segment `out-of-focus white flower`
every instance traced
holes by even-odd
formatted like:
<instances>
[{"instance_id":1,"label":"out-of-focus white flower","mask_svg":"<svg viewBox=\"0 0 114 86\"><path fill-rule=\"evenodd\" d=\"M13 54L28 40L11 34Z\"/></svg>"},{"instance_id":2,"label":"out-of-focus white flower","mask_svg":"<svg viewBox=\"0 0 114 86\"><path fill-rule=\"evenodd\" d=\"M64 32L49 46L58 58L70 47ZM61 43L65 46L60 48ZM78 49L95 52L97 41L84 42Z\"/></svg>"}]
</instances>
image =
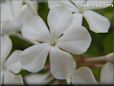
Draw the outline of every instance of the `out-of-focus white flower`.
<instances>
[{"instance_id":1,"label":"out-of-focus white flower","mask_svg":"<svg viewBox=\"0 0 114 86\"><path fill-rule=\"evenodd\" d=\"M70 75L76 66L76 64L71 54L69 53L77 54L81 54L85 52L88 48L90 45L91 41L91 37L87 30L84 27L80 26L76 26L75 24L71 26L70 27L70 23L72 20L72 15L68 10L63 7L59 7L50 11L48 17L47 21L48 19L49 30L41 18L38 16L24 24L22 31L23 36L28 39L35 42L36 44L24 50L21 55L21 60L23 69L27 70L31 72L36 72L40 71L44 66L48 55L49 53L50 61L50 68L51 72L55 78L60 79L65 79L70 76Z\"/></svg>"},{"instance_id":2,"label":"out-of-focus white flower","mask_svg":"<svg viewBox=\"0 0 114 86\"><path fill-rule=\"evenodd\" d=\"M1 74L1 78L0 76L1 80L1 84L23 84L23 80L21 75L19 73L18 75L16 74L20 72L21 66L20 59L19 58L21 51L18 50L13 52L7 59L7 57L11 49L9 49L10 47L9 45L8 47L6 46L8 50L5 51L3 50L1 50L5 52L2 52L1 55L0 66ZM10 43L10 39L9 42L7 41L9 40L4 40L3 38L2 43L6 43L7 42ZM7 36L6 39L8 39Z\"/></svg>"},{"instance_id":3,"label":"out-of-focus white flower","mask_svg":"<svg viewBox=\"0 0 114 86\"><path fill-rule=\"evenodd\" d=\"M20 59L19 61L19 56L21 52L22 51L18 51L18 50L11 54L12 55L8 57L8 56L11 51L12 47L12 43L10 39L7 35L3 35L2 37L1 35L1 50L0 63L1 77L0 75L1 80L1 84L23 84L23 80L21 76L22 75L15 75L20 72L21 66Z\"/></svg>"},{"instance_id":4,"label":"out-of-focus white flower","mask_svg":"<svg viewBox=\"0 0 114 86\"><path fill-rule=\"evenodd\" d=\"M76 69L73 73L71 77L71 80L72 84L97 84L97 82L90 68L86 67L81 67L77 69Z\"/></svg>"},{"instance_id":5,"label":"out-of-focus white flower","mask_svg":"<svg viewBox=\"0 0 114 86\"><path fill-rule=\"evenodd\" d=\"M107 63L103 66L103 67L101 71L100 80L101 81L97 82L91 70L92 69L90 69L87 67L82 67L74 71L73 75L71 76L71 80L72 84L99 84L97 83L104 84L114 84L113 80L114 82L114 64L110 62L109 62Z\"/></svg>"},{"instance_id":6,"label":"out-of-focus white flower","mask_svg":"<svg viewBox=\"0 0 114 86\"><path fill-rule=\"evenodd\" d=\"M49 73L41 74L36 73L38 74L32 74L25 76L25 80L26 84L31 85L39 85L48 84L51 80L49 77Z\"/></svg>"},{"instance_id":7,"label":"out-of-focus white flower","mask_svg":"<svg viewBox=\"0 0 114 86\"><path fill-rule=\"evenodd\" d=\"M8 33L6 34L12 33L16 31L20 31L21 28L23 23L24 22L30 19L36 15L37 15L37 11L35 10L35 6L32 5L35 5L31 3L33 2L26 1L24 5L24 1L22 0L6 0L5 2L1 3L1 22L2 30L1 34L5 34Z\"/></svg>"},{"instance_id":8,"label":"out-of-focus white flower","mask_svg":"<svg viewBox=\"0 0 114 86\"><path fill-rule=\"evenodd\" d=\"M103 1L97 0L66 0L68 1L62 0L57 0L59 1L55 0L49 0L48 3L50 9L52 9L56 7L64 6L65 7L71 11L74 17L74 19L72 23L73 24L82 25L83 16L85 18L89 25L90 29L91 30L97 33L104 33L108 32L110 25L110 23L108 19L101 15L100 15L97 13L91 10L93 9L104 8L110 6L110 4L111 4L113 0L101 0Z\"/></svg>"}]
</instances>

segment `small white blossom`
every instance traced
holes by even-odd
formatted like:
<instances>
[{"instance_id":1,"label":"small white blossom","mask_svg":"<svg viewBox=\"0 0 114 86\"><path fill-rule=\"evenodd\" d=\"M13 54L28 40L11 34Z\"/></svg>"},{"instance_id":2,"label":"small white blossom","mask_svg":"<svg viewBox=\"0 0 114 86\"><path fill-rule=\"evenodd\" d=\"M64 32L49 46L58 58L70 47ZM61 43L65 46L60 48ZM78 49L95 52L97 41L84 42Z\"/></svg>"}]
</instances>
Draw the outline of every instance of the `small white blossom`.
<instances>
[{"instance_id":1,"label":"small white blossom","mask_svg":"<svg viewBox=\"0 0 114 86\"><path fill-rule=\"evenodd\" d=\"M8 56L11 51L12 47L12 43L10 39L7 35L2 35L4 36L0 36L1 38L1 50L0 63L1 77L0 76L1 80L1 84L23 84L23 80L21 76L22 75L15 75L20 72L21 66L20 59L19 61L19 56L21 52L22 51L18 51L18 50L14 52L8 57Z\"/></svg>"},{"instance_id":2,"label":"small white blossom","mask_svg":"<svg viewBox=\"0 0 114 86\"><path fill-rule=\"evenodd\" d=\"M34 5L34 3L33 5L31 1L31 3L28 1L27 0L25 4L22 4L25 2L22 0L7 0L2 3L1 4L1 22L2 32L0 34L10 34L17 31L20 31L23 23L24 22L30 19L36 15L37 15Z\"/></svg>"},{"instance_id":3,"label":"small white blossom","mask_svg":"<svg viewBox=\"0 0 114 86\"><path fill-rule=\"evenodd\" d=\"M91 10L93 9L104 8L110 6L110 4L111 4L113 0L101 0L103 1L97 0L66 0L68 1L62 0L57 0L59 1L55 0L49 0L48 3L50 9L52 9L56 7L64 6L65 7L71 11L74 17L74 19L72 23L73 24L82 25L83 17L85 18L89 25L91 31L92 30L93 32L100 33L104 33L108 32L110 25L110 23L108 19L101 15Z\"/></svg>"},{"instance_id":4,"label":"small white blossom","mask_svg":"<svg viewBox=\"0 0 114 86\"><path fill-rule=\"evenodd\" d=\"M16 74L20 72L21 66L20 59L19 61L19 56L21 52L21 51L18 50L14 52L7 58L8 55L10 51L10 49L8 49L10 47L5 46L7 47L8 50L4 51L7 53L2 52L4 53L1 53L0 67L1 73L1 78L0 76L1 80L1 84L6 84L4 85L9 84L23 84L23 80L21 75L20 74L16 75ZM4 42L5 41L1 42L4 43Z\"/></svg>"},{"instance_id":5,"label":"small white blossom","mask_svg":"<svg viewBox=\"0 0 114 86\"><path fill-rule=\"evenodd\" d=\"M33 19L24 24L22 31L23 36L28 39L35 42L36 44L24 50L21 55L21 60L23 69L25 69L31 72L36 72L40 71L44 66L48 55L49 53L50 61L50 68L51 72L55 78L60 79L65 79L70 76L70 75L76 66L76 64L71 54L69 53L76 54L81 54L87 51L87 50L90 45L91 41L91 37L87 30L84 27L75 25L70 26L70 24L72 20L72 15L68 10L63 7L59 7L50 11L47 20L48 20L49 30L43 21L39 16L37 16Z\"/></svg>"},{"instance_id":6,"label":"small white blossom","mask_svg":"<svg viewBox=\"0 0 114 86\"><path fill-rule=\"evenodd\" d=\"M23 4L24 1L22 0L7 0L1 3L1 27L0 34L1 40L3 43L2 42L2 47L1 51L2 55L3 58L8 56L5 55L9 55L6 53L9 53L12 47L12 43L10 38L7 36L11 35L11 34L21 30L22 24L24 22L25 22L30 19L36 15L35 6L33 9L34 4L33 4L27 0L26 3L28 4Z\"/></svg>"}]
</instances>

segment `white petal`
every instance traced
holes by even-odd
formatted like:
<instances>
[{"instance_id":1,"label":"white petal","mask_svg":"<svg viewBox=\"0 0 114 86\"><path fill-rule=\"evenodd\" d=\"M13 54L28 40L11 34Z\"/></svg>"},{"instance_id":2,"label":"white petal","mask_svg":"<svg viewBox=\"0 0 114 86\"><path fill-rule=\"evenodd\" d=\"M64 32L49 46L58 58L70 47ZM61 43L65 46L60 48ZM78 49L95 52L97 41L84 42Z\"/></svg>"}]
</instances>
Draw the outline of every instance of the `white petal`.
<instances>
[{"instance_id":1,"label":"white petal","mask_svg":"<svg viewBox=\"0 0 114 86\"><path fill-rule=\"evenodd\" d=\"M32 8L32 7L29 6L25 4L26 5L21 4L24 2L22 0L20 1L5 1L8 3L3 4L2 7L2 11L3 11L1 15L2 15L1 18L2 22L4 22L6 23L2 25L3 31L3 33L12 33L12 31L15 32L16 31L20 31L21 29L21 27L23 23L24 22L29 21L27 20L31 19L36 15L38 14L34 12ZM5 28L5 32L4 30Z\"/></svg>"},{"instance_id":2,"label":"white petal","mask_svg":"<svg viewBox=\"0 0 114 86\"><path fill-rule=\"evenodd\" d=\"M108 32L108 31L110 27L110 23L108 19L109 18L106 18L103 16L93 11L86 11L84 14L84 16L89 25L90 29L95 32L98 33L104 33Z\"/></svg>"},{"instance_id":3,"label":"white petal","mask_svg":"<svg viewBox=\"0 0 114 86\"><path fill-rule=\"evenodd\" d=\"M105 56L105 59L110 62L114 62L114 52L111 53Z\"/></svg>"},{"instance_id":4,"label":"white petal","mask_svg":"<svg viewBox=\"0 0 114 86\"><path fill-rule=\"evenodd\" d=\"M48 0L48 5L50 9L54 9L53 8L61 6L63 4L62 1L52 0Z\"/></svg>"},{"instance_id":5,"label":"white petal","mask_svg":"<svg viewBox=\"0 0 114 86\"><path fill-rule=\"evenodd\" d=\"M28 3L22 6L19 14L18 15L18 20L22 21L26 21L24 20L28 21L32 19L32 17L37 16L37 12L36 11L32 6L32 4ZM26 15L27 14L29 15Z\"/></svg>"},{"instance_id":6,"label":"white petal","mask_svg":"<svg viewBox=\"0 0 114 86\"><path fill-rule=\"evenodd\" d=\"M37 72L41 70L41 68L42 70L46 61L47 56L49 51L49 47L48 46L50 45L46 44L38 44L40 45L35 45L26 49L22 52L21 57L22 68L31 72Z\"/></svg>"},{"instance_id":7,"label":"white petal","mask_svg":"<svg viewBox=\"0 0 114 86\"><path fill-rule=\"evenodd\" d=\"M101 71L100 82L103 83L112 84L113 83L114 85L114 64L109 62L110 63L106 63L103 67Z\"/></svg>"},{"instance_id":8,"label":"white petal","mask_svg":"<svg viewBox=\"0 0 114 86\"><path fill-rule=\"evenodd\" d=\"M35 17L31 20L27 22L28 23L24 25L22 29L22 33L25 38L29 38L28 39L37 41L42 42L47 42L49 39L49 32L45 24L42 19L38 16Z\"/></svg>"},{"instance_id":9,"label":"white petal","mask_svg":"<svg viewBox=\"0 0 114 86\"><path fill-rule=\"evenodd\" d=\"M7 57L11 51L12 47L12 42L8 36L7 35L3 35L2 37L1 35L1 59L2 61L6 60Z\"/></svg>"},{"instance_id":10,"label":"white petal","mask_svg":"<svg viewBox=\"0 0 114 86\"><path fill-rule=\"evenodd\" d=\"M32 84L36 85L37 83L37 85L40 84L44 84L48 83L48 78L49 74L32 74L25 76L25 80L27 84L31 85Z\"/></svg>"},{"instance_id":11,"label":"white petal","mask_svg":"<svg viewBox=\"0 0 114 86\"><path fill-rule=\"evenodd\" d=\"M50 53L50 58L51 72L56 79L67 79L69 76L70 78L70 76L75 68L76 66L75 60L73 58L70 54L59 49L55 47L56 48L51 48Z\"/></svg>"},{"instance_id":12,"label":"white petal","mask_svg":"<svg viewBox=\"0 0 114 86\"><path fill-rule=\"evenodd\" d=\"M80 67L79 69L75 70L71 78L71 82L74 84L97 84L97 81L96 81L94 76L91 70L87 67Z\"/></svg>"},{"instance_id":13,"label":"white petal","mask_svg":"<svg viewBox=\"0 0 114 86\"><path fill-rule=\"evenodd\" d=\"M80 26L82 26L82 22L83 16L82 15L78 13L74 13L73 15L73 19L71 25L70 24L71 27L75 25ZM77 21L78 21L78 22L77 23Z\"/></svg>"},{"instance_id":14,"label":"white petal","mask_svg":"<svg viewBox=\"0 0 114 86\"><path fill-rule=\"evenodd\" d=\"M14 18L20 16L18 15L23 15L24 14L24 15L24 16L28 17L27 16L33 14L31 13L35 13L32 8L32 3L25 3L30 1L27 1L25 2L24 0L20 0L18 1L7 1L8 4L10 8L10 10L12 13L12 15ZM26 16L24 13L28 14L27 13L29 10L29 14L27 15ZM23 4L24 3L26 4ZM30 17L31 16L29 16L29 17Z\"/></svg>"},{"instance_id":15,"label":"white petal","mask_svg":"<svg viewBox=\"0 0 114 86\"><path fill-rule=\"evenodd\" d=\"M64 6L70 11L73 13L73 12L78 13L79 11L79 10L75 5L70 2L70 0L65 1L63 0L63 3L65 3L61 6Z\"/></svg>"},{"instance_id":16,"label":"white petal","mask_svg":"<svg viewBox=\"0 0 114 86\"><path fill-rule=\"evenodd\" d=\"M49 0L48 3L50 9L52 9L58 7L64 6L65 7L70 11L73 12L77 12L78 9L69 1L67 0L68 1L60 0L56 1L58 0Z\"/></svg>"},{"instance_id":17,"label":"white petal","mask_svg":"<svg viewBox=\"0 0 114 86\"><path fill-rule=\"evenodd\" d=\"M13 17L12 16L12 12L11 14L10 8L8 4L9 3L1 3L1 22L6 21L11 21Z\"/></svg>"},{"instance_id":18,"label":"white petal","mask_svg":"<svg viewBox=\"0 0 114 86\"><path fill-rule=\"evenodd\" d=\"M22 24L16 20L9 22L8 23L3 25L2 28L2 34L8 34L9 35L21 30L21 28Z\"/></svg>"},{"instance_id":19,"label":"white petal","mask_svg":"<svg viewBox=\"0 0 114 86\"><path fill-rule=\"evenodd\" d=\"M34 11L34 13L38 14L37 13L37 9L38 7L37 0L25 0L24 2L26 3L29 8L30 6L30 9Z\"/></svg>"},{"instance_id":20,"label":"white petal","mask_svg":"<svg viewBox=\"0 0 114 86\"><path fill-rule=\"evenodd\" d=\"M84 5L82 4L86 3L87 0L70 0L73 2L77 5Z\"/></svg>"},{"instance_id":21,"label":"white petal","mask_svg":"<svg viewBox=\"0 0 114 86\"><path fill-rule=\"evenodd\" d=\"M7 60L6 65L6 66L8 69L9 70L15 73L19 73L21 69L20 56L20 55L22 51L17 50L15 51L11 54Z\"/></svg>"},{"instance_id":22,"label":"white petal","mask_svg":"<svg viewBox=\"0 0 114 86\"><path fill-rule=\"evenodd\" d=\"M85 52L86 52L90 45L91 41L92 40L90 35L88 31L87 31L85 27L79 26L74 26L76 25L73 26L64 32L66 33L62 34L64 35L60 37L57 42L57 46L61 48L66 51L70 52L74 54L81 54Z\"/></svg>"},{"instance_id":23,"label":"white petal","mask_svg":"<svg viewBox=\"0 0 114 86\"><path fill-rule=\"evenodd\" d=\"M15 30L20 31L22 27L23 23L25 23L33 19L37 14L36 10L35 12L34 10L31 6L33 5L28 5L24 4L26 5L20 5L22 6L18 9L20 10L16 10L18 11L18 15L16 11L16 14L15 19L11 22L10 22L9 26L8 24L6 28L10 27L11 31L10 32L13 30ZM16 3L21 3L17 1ZM15 2L14 4L16 5Z\"/></svg>"},{"instance_id":24,"label":"white petal","mask_svg":"<svg viewBox=\"0 0 114 86\"><path fill-rule=\"evenodd\" d=\"M15 84L16 85L23 85L24 83L21 75L15 75L12 73L8 71L5 71L4 80L4 84L7 85L11 84L11 85Z\"/></svg>"},{"instance_id":25,"label":"white petal","mask_svg":"<svg viewBox=\"0 0 114 86\"><path fill-rule=\"evenodd\" d=\"M4 75L5 71L1 68L0 69L0 84L3 84L4 79ZM1 67L1 63L0 65Z\"/></svg>"},{"instance_id":26,"label":"white petal","mask_svg":"<svg viewBox=\"0 0 114 86\"><path fill-rule=\"evenodd\" d=\"M90 9L94 9L105 8L112 5L110 4L114 1L112 0L87 0L86 4L86 8Z\"/></svg>"},{"instance_id":27,"label":"white petal","mask_svg":"<svg viewBox=\"0 0 114 86\"><path fill-rule=\"evenodd\" d=\"M16 1L10 0L12 1L7 1L8 5L9 3L10 11L12 12L12 16L16 17L19 13L21 10L22 5L23 7L23 1L21 0L22 1L18 0L20 1L14 0Z\"/></svg>"},{"instance_id":28,"label":"white petal","mask_svg":"<svg viewBox=\"0 0 114 86\"><path fill-rule=\"evenodd\" d=\"M1 18L2 22L4 22L4 24L2 26L3 33L5 33L9 34L10 32L10 34L14 32L22 30L21 29L21 23L23 22L19 22L15 19L18 17L19 13L21 10L22 5L22 1L6 1L6 2L2 7L3 13L2 11Z\"/></svg>"},{"instance_id":29,"label":"white petal","mask_svg":"<svg viewBox=\"0 0 114 86\"><path fill-rule=\"evenodd\" d=\"M72 0L72 1L78 9L86 9L84 8L83 7L87 0Z\"/></svg>"},{"instance_id":30,"label":"white petal","mask_svg":"<svg viewBox=\"0 0 114 86\"><path fill-rule=\"evenodd\" d=\"M50 11L48 17L48 26L49 24L51 34L55 36L57 38L63 33L66 28L67 30L67 28L70 24L72 20L72 13L68 11L65 7L58 7L56 8L55 8L51 10Z\"/></svg>"}]
</instances>

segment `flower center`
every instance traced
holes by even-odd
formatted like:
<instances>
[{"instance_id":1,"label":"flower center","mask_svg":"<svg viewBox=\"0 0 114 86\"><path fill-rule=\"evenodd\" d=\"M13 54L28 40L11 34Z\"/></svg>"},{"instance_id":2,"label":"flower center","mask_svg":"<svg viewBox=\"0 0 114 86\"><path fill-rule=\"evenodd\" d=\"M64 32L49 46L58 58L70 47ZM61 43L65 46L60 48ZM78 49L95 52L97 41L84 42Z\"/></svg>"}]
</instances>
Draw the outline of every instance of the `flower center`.
<instances>
[{"instance_id":1,"label":"flower center","mask_svg":"<svg viewBox=\"0 0 114 86\"><path fill-rule=\"evenodd\" d=\"M83 14L84 12L84 11L81 7L79 10L80 14Z\"/></svg>"},{"instance_id":2,"label":"flower center","mask_svg":"<svg viewBox=\"0 0 114 86\"><path fill-rule=\"evenodd\" d=\"M51 35L50 38L49 42L51 46L55 46L56 44L57 39L56 39L55 35Z\"/></svg>"}]
</instances>

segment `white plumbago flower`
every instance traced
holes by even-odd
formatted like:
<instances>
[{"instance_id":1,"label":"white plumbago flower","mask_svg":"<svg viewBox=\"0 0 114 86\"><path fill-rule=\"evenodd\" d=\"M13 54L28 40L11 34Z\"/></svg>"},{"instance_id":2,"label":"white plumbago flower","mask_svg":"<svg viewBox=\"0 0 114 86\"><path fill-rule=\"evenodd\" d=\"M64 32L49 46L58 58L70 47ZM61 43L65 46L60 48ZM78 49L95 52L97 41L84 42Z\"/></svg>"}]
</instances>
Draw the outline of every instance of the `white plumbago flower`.
<instances>
[{"instance_id":1,"label":"white plumbago flower","mask_svg":"<svg viewBox=\"0 0 114 86\"><path fill-rule=\"evenodd\" d=\"M6 34L12 33L16 31L20 31L21 27L23 23L24 22L30 19L36 15L37 15L35 8L36 7L32 5L35 5L33 4L28 1L27 0L25 4L22 4L25 2L22 0L6 0L5 2L1 3L1 19L2 33L0 34L4 34L8 33Z\"/></svg>"},{"instance_id":2,"label":"white plumbago flower","mask_svg":"<svg viewBox=\"0 0 114 86\"><path fill-rule=\"evenodd\" d=\"M8 58L7 60L7 57L9 53L10 49L9 49L8 48L11 48L9 47L11 46L6 46L7 48L8 49L8 50L5 51L2 47L3 50L1 51L4 51L3 53L2 52L1 55L0 66L1 74L1 78L0 76L1 80L1 84L23 84L23 80L21 75L20 74L16 75L16 74L20 72L21 66L21 64L19 58L21 51L18 50L13 52ZM3 38L2 43L6 43L7 41L6 42ZM4 52L7 52L5 54ZM10 44L10 41L9 42Z\"/></svg>"},{"instance_id":3,"label":"white plumbago flower","mask_svg":"<svg viewBox=\"0 0 114 86\"><path fill-rule=\"evenodd\" d=\"M80 26L76 26L75 24L71 26L70 25L70 24L72 20L72 15L68 10L63 7L59 7L50 11L47 20L48 20L49 30L48 28L41 18L38 16L30 21L27 22L29 23L25 23L22 29L22 33L24 37L30 40L35 42L36 44L24 50L21 55L22 68L31 72L36 72L40 71L44 67L46 60L49 54L50 60L50 68L51 72L55 78L60 79L65 79L70 76L70 75L76 66L76 64L71 54L69 53L76 54L81 54L87 51L87 50L90 45L91 41L91 37L87 30L84 27Z\"/></svg>"},{"instance_id":4,"label":"white plumbago flower","mask_svg":"<svg viewBox=\"0 0 114 86\"><path fill-rule=\"evenodd\" d=\"M37 83L37 85L41 84L39 85L48 84L51 80L49 77L49 73L44 73L46 74L32 74L25 76L25 80L26 84L31 85L36 85Z\"/></svg>"},{"instance_id":5,"label":"white plumbago flower","mask_svg":"<svg viewBox=\"0 0 114 86\"><path fill-rule=\"evenodd\" d=\"M97 82L90 68L86 67L80 67L79 69L75 70L72 76L71 75L71 80L72 84L99 84L97 83L104 84L114 84L113 80L114 82L114 64L109 62L107 63L103 66L103 67L101 71L100 79L99 83L98 80Z\"/></svg>"},{"instance_id":6,"label":"white plumbago flower","mask_svg":"<svg viewBox=\"0 0 114 86\"><path fill-rule=\"evenodd\" d=\"M74 17L73 24L82 25L83 17L85 18L89 25L91 31L92 30L93 32L100 33L104 33L108 32L110 25L110 24L109 20L105 17L91 10L93 9L104 8L110 6L110 4L111 4L113 0L101 0L103 1L97 0L66 0L68 1L62 0L57 0L59 1L55 0L49 0L48 3L50 9L52 9L56 7L64 6L65 7L71 11ZM78 20L78 24L77 22Z\"/></svg>"}]
</instances>

